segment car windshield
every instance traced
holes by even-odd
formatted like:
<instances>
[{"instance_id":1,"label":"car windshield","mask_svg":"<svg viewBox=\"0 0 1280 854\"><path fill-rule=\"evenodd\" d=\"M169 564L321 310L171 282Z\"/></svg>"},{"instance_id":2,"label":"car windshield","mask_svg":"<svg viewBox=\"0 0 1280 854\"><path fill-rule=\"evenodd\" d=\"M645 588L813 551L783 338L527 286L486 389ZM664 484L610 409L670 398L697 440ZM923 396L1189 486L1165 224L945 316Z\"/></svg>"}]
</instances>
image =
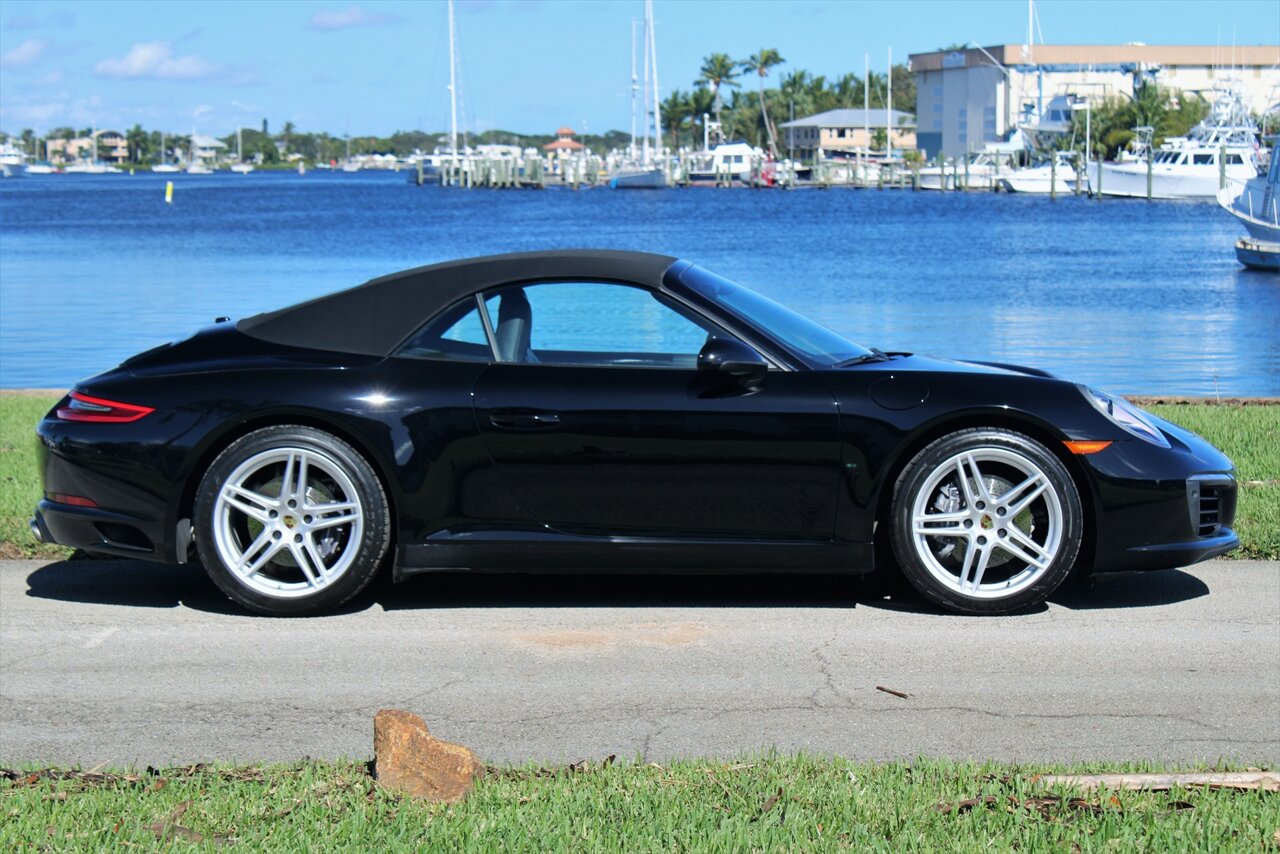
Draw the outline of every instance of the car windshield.
<instances>
[{"instance_id":1,"label":"car windshield","mask_svg":"<svg viewBox=\"0 0 1280 854\"><path fill-rule=\"evenodd\" d=\"M774 337L799 356L820 366L829 367L876 357L875 351L850 341L837 333L760 294L692 264L680 276L680 281L695 292Z\"/></svg>"}]
</instances>

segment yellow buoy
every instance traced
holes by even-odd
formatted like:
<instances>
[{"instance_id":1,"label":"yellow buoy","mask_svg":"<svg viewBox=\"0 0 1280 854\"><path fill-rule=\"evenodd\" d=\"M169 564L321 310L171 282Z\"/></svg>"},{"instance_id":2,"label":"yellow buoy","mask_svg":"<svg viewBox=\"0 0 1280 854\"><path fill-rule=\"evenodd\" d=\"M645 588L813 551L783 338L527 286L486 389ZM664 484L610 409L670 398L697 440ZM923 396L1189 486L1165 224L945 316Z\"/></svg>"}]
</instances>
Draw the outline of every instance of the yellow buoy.
<instances>
[{"instance_id":1,"label":"yellow buoy","mask_svg":"<svg viewBox=\"0 0 1280 854\"><path fill-rule=\"evenodd\" d=\"M172 202L174 186L172 181L167 181L165 189L165 204L171 204Z\"/></svg>"}]
</instances>

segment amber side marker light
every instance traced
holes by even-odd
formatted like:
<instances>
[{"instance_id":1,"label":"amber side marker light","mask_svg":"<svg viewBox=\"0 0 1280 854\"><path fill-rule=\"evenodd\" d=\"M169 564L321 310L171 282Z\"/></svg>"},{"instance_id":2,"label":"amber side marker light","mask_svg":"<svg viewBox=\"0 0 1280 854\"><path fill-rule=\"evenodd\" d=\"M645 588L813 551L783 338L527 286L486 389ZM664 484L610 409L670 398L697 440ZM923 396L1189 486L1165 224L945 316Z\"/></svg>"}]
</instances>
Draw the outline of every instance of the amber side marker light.
<instances>
[{"instance_id":1,"label":"amber side marker light","mask_svg":"<svg viewBox=\"0 0 1280 854\"><path fill-rule=\"evenodd\" d=\"M1081 455L1088 455L1096 453L1108 447L1112 442L1108 440L1083 440L1079 441L1065 441L1066 448L1074 454Z\"/></svg>"},{"instance_id":2,"label":"amber side marker light","mask_svg":"<svg viewBox=\"0 0 1280 854\"><path fill-rule=\"evenodd\" d=\"M127 423L136 421L153 412L154 408L119 402L85 395L78 392L72 392L66 405L58 408L55 413L58 419L68 421L111 423Z\"/></svg>"}]
</instances>

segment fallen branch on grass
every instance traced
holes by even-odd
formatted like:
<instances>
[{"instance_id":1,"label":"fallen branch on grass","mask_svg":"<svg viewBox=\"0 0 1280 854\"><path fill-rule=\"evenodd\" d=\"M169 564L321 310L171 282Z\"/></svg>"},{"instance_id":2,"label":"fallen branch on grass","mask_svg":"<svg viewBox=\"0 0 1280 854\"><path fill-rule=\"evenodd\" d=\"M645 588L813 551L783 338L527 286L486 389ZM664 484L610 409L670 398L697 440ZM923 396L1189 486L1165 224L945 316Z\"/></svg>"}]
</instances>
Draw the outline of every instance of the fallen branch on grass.
<instances>
[{"instance_id":1,"label":"fallen branch on grass","mask_svg":"<svg viewBox=\"0 0 1280 854\"><path fill-rule=\"evenodd\" d=\"M1175 787L1202 786L1212 788L1247 790L1280 791L1280 772L1198 772L1166 774L1157 773L1137 774L1061 775L1046 775L1034 777L1033 781L1049 786L1058 785L1090 791L1104 786L1109 789L1167 791Z\"/></svg>"}]
</instances>

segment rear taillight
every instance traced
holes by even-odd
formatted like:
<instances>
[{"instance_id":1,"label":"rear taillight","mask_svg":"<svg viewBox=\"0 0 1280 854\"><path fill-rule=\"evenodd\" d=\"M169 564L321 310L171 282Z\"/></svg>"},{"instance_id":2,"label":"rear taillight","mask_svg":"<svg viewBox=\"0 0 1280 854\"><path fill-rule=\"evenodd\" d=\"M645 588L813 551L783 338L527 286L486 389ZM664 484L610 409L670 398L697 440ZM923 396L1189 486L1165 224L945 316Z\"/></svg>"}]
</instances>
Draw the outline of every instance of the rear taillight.
<instances>
[{"instance_id":1,"label":"rear taillight","mask_svg":"<svg viewBox=\"0 0 1280 854\"><path fill-rule=\"evenodd\" d=\"M153 412L153 408L93 397L76 392L72 392L67 403L56 410L56 416L61 420L87 422L112 423L126 423L136 421Z\"/></svg>"}]
</instances>

